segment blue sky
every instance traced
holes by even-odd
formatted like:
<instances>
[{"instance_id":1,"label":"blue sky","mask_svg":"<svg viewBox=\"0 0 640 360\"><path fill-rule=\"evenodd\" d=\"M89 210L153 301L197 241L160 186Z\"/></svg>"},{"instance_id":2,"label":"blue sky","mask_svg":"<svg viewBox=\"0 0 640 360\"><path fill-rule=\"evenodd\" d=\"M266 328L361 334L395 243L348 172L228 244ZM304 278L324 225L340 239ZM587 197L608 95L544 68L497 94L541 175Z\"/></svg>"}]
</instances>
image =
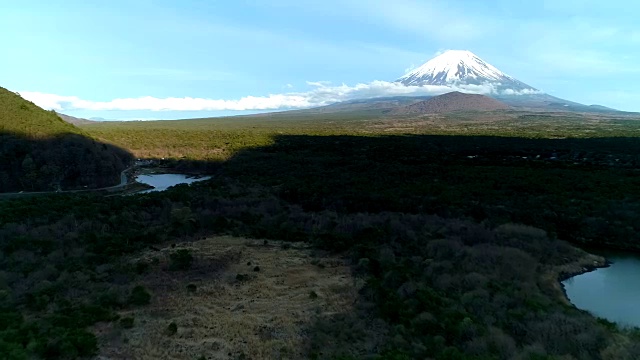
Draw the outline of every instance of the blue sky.
<instances>
[{"instance_id":1,"label":"blue sky","mask_svg":"<svg viewBox=\"0 0 640 360\"><path fill-rule=\"evenodd\" d=\"M42 106L80 117L99 117L109 119L163 119L225 115L318 105L351 98L400 94L404 91L389 83L445 49L468 49L502 71L552 95L588 104L596 103L630 111L640 111L640 3L614 0L511 1L326 0L320 1L281 0L226 1L204 0L72 0L58 1L23 0L0 2L0 30L3 45L0 60L0 86L19 92Z\"/></svg>"}]
</instances>

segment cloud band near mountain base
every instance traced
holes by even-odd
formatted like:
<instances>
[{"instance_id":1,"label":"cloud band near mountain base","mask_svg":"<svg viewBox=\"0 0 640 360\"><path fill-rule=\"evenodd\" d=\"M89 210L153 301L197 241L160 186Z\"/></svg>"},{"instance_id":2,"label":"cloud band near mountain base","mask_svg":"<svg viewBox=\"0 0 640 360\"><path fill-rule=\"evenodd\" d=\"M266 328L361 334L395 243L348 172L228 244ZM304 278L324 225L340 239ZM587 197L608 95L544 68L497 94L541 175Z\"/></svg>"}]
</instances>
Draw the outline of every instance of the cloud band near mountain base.
<instances>
[{"instance_id":1,"label":"cloud band near mountain base","mask_svg":"<svg viewBox=\"0 0 640 360\"><path fill-rule=\"evenodd\" d=\"M354 86L349 86L344 84L335 86L325 82L307 82L311 89L305 92L277 94L271 94L267 96L249 96L234 100L181 97L158 98L149 96L134 98L123 98L106 101L95 101L82 99L78 97L25 91L19 93L22 97L33 102L40 107L61 112L77 110L100 111L118 110L128 111L247 111L300 109L321 106L343 101L366 98L371 98L391 96L422 96L430 95L434 96L453 91L489 95L493 94L518 95L522 93L511 89L499 90L496 84L448 86L406 86L397 82L374 81L367 84L358 84Z\"/></svg>"}]
</instances>

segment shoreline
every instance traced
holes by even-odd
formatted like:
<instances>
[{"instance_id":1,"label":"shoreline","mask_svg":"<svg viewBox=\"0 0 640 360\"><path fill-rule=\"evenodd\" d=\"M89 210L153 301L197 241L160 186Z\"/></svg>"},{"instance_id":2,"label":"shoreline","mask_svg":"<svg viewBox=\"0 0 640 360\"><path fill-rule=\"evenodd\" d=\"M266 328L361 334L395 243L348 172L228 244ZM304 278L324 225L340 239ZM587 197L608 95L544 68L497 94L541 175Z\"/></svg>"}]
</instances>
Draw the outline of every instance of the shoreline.
<instances>
[{"instance_id":1,"label":"shoreline","mask_svg":"<svg viewBox=\"0 0 640 360\"><path fill-rule=\"evenodd\" d=\"M543 280L550 278L555 282L551 285L554 291L558 292L558 297L563 304L570 306L575 307L568 297L564 284L562 282L570 278L597 270L598 269L610 267L611 262L602 256L584 252L584 256L576 261L571 263L555 267L550 270L543 276Z\"/></svg>"}]
</instances>

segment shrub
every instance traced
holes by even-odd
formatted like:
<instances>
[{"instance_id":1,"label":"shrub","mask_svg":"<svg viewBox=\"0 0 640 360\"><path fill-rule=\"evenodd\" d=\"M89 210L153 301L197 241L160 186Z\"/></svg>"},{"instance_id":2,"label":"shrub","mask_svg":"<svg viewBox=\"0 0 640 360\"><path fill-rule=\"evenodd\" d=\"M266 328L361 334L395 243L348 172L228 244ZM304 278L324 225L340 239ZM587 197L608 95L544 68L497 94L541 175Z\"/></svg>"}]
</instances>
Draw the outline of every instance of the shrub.
<instances>
[{"instance_id":1,"label":"shrub","mask_svg":"<svg viewBox=\"0 0 640 360\"><path fill-rule=\"evenodd\" d=\"M57 344L53 345L49 345L47 351L58 352L65 355L60 358L66 358L87 357L95 355L98 349L96 337L92 334L80 329L74 329L67 332Z\"/></svg>"},{"instance_id":2,"label":"shrub","mask_svg":"<svg viewBox=\"0 0 640 360\"><path fill-rule=\"evenodd\" d=\"M148 271L149 267L150 267L149 263L145 262L140 262L136 263L136 273L139 274L143 274Z\"/></svg>"},{"instance_id":3,"label":"shrub","mask_svg":"<svg viewBox=\"0 0 640 360\"><path fill-rule=\"evenodd\" d=\"M134 287L128 299L128 303L132 305L146 305L150 303L151 295L143 286L137 285L139 286Z\"/></svg>"},{"instance_id":4,"label":"shrub","mask_svg":"<svg viewBox=\"0 0 640 360\"><path fill-rule=\"evenodd\" d=\"M134 324L134 318L132 317L126 317L121 319L120 320L120 324L122 328L127 329L133 328Z\"/></svg>"},{"instance_id":5,"label":"shrub","mask_svg":"<svg viewBox=\"0 0 640 360\"><path fill-rule=\"evenodd\" d=\"M174 253L170 254L170 262L169 269L173 271L182 270L188 270L192 265L193 257L190 251L185 249L179 249Z\"/></svg>"},{"instance_id":6,"label":"shrub","mask_svg":"<svg viewBox=\"0 0 640 360\"><path fill-rule=\"evenodd\" d=\"M193 293L195 293L197 289L197 286L194 284L188 284L187 287L187 291Z\"/></svg>"},{"instance_id":7,"label":"shrub","mask_svg":"<svg viewBox=\"0 0 640 360\"><path fill-rule=\"evenodd\" d=\"M544 230L530 226L525 225L521 224L507 223L499 226L495 229L496 233L507 236L516 237L544 238L546 238L547 234Z\"/></svg>"},{"instance_id":8,"label":"shrub","mask_svg":"<svg viewBox=\"0 0 640 360\"><path fill-rule=\"evenodd\" d=\"M177 333L177 324L174 322L172 322L168 325L167 330L168 335L173 335Z\"/></svg>"}]
</instances>

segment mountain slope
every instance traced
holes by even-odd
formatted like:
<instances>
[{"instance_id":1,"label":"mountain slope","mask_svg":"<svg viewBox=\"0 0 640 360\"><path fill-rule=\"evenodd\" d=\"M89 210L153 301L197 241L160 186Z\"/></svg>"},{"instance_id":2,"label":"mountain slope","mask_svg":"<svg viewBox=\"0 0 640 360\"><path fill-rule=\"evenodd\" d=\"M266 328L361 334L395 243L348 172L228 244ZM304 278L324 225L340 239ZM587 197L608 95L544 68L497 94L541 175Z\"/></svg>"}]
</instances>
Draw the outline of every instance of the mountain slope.
<instances>
[{"instance_id":1,"label":"mountain slope","mask_svg":"<svg viewBox=\"0 0 640 360\"><path fill-rule=\"evenodd\" d=\"M597 113L615 113L624 114L624 112L598 105L587 105L559 98L543 93L537 94L509 95L490 95L494 98L505 103L514 108L527 111L531 110L536 111L544 110L545 111L561 111L574 112Z\"/></svg>"},{"instance_id":2,"label":"mountain slope","mask_svg":"<svg viewBox=\"0 0 640 360\"><path fill-rule=\"evenodd\" d=\"M398 107L415 103L431 98L431 96L395 96L391 97L382 97L366 99L357 99L345 101L323 106L304 110L293 110L288 112L307 113L333 113L357 111L371 111L375 110L383 112L391 110Z\"/></svg>"},{"instance_id":3,"label":"mountain slope","mask_svg":"<svg viewBox=\"0 0 640 360\"><path fill-rule=\"evenodd\" d=\"M399 115L419 114L440 113L444 113L456 111L488 111L507 110L511 107L503 103L487 96L475 94L466 94L459 92L452 92L437 96L432 98L409 105L399 107L393 110L390 114Z\"/></svg>"},{"instance_id":4,"label":"mountain slope","mask_svg":"<svg viewBox=\"0 0 640 360\"><path fill-rule=\"evenodd\" d=\"M50 136L65 133L69 133L80 134L81 132L78 128L64 121L53 111L45 111L34 104L21 98L18 94L10 92L9 90L0 87L0 132L8 132L18 135L22 135L34 138Z\"/></svg>"},{"instance_id":5,"label":"mountain slope","mask_svg":"<svg viewBox=\"0 0 640 360\"><path fill-rule=\"evenodd\" d=\"M57 115L63 120L71 124L76 125L88 125L93 124L96 122L87 119L74 117L69 115L58 113Z\"/></svg>"},{"instance_id":6,"label":"mountain slope","mask_svg":"<svg viewBox=\"0 0 640 360\"><path fill-rule=\"evenodd\" d=\"M502 72L493 66L487 63L471 52L464 50L449 50L435 57L416 69L404 75L396 81L408 86L438 85L443 86L468 85L477 85L490 84L495 86L499 91L514 92L537 92L538 90Z\"/></svg>"},{"instance_id":7,"label":"mountain slope","mask_svg":"<svg viewBox=\"0 0 640 360\"><path fill-rule=\"evenodd\" d=\"M14 93L0 87L0 192L7 192L24 190L31 191L42 191L63 189L101 187L112 185L119 181L121 172L131 157L127 152L114 146L98 142L74 126L64 121L54 112L44 110Z\"/></svg>"}]
</instances>

